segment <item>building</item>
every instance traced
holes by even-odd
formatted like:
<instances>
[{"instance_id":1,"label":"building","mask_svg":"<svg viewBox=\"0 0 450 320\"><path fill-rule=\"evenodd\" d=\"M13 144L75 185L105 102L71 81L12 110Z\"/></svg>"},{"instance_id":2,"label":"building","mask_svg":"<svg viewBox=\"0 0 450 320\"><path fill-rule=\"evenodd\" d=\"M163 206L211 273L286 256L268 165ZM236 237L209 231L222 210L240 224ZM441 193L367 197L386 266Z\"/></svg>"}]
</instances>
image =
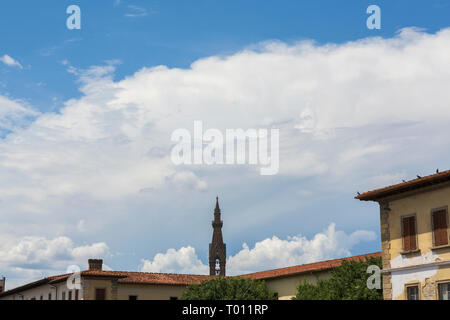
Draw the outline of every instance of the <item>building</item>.
<instances>
[{"instance_id":1,"label":"building","mask_svg":"<svg viewBox=\"0 0 450 320\"><path fill-rule=\"evenodd\" d=\"M96 259L89 259L89 269L80 273L80 287L70 289L66 282L74 274L68 274L49 277L12 289L0 294L0 300L161 300L178 299L189 284L199 284L203 281L211 279L217 276L178 274L112 271L102 270L102 260ZM247 274L239 276L254 279L264 280L268 288L277 294L280 300L288 300L296 295L298 283L305 281L314 283L320 279L328 279L331 270L341 265L343 261L357 261L372 257L381 257L381 252L370 254L295 266Z\"/></svg>"},{"instance_id":2,"label":"building","mask_svg":"<svg viewBox=\"0 0 450 320\"><path fill-rule=\"evenodd\" d=\"M99 259L88 259L88 270L82 271L78 274L66 274L49 277L0 293L0 300L157 300L178 299L182 294L188 285L195 284L220 276L225 276L226 246L223 241L221 213L217 197L214 213L214 219L212 223L213 231L212 241L209 246L209 257L210 275L199 275L181 274L111 271L103 270L103 261ZM370 254L295 266L241 275L240 277L263 280L266 282L267 287L277 294L278 298L283 300L290 299L296 295L297 287L300 282L307 281L313 283L319 280L328 278L332 269L341 265L343 261L366 259L370 257L381 257L381 252Z\"/></svg>"},{"instance_id":3,"label":"building","mask_svg":"<svg viewBox=\"0 0 450 320\"><path fill-rule=\"evenodd\" d=\"M325 280L330 278L332 269L340 266L343 261L363 261L369 258L381 258L381 252L367 254L319 262L288 267L241 275L244 277L265 281L267 288L275 292L279 300L289 300L296 296L298 284L304 281L311 283L317 283L318 280Z\"/></svg>"},{"instance_id":4,"label":"building","mask_svg":"<svg viewBox=\"0 0 450 320\"><path fill-rule=\"evenodd\" d=\"M223 222L221 219L221 213L218 200L218 197L216 197L216 204L214 212L214 219L212 222L213 232L212 241L209 245L209 259L210 275L213 276L213 275L224 276L226 275L225 269L226 265L226 245L223 241L222 230Z\"/></svg>"},{"instance_id":5,"label":"building","mask_svg":"<svg viewBox=\"0 0 450 320\"><path fill-rule=\"evenodd\" d=\"M450 204L450 170L422 177L383 188L360 194L355 198L364 201L374 201L379 203L381 229L383 277L383 291L384 299L407 300L434 300L439 299L450 300L450 256L448 208Z\"/></svg>"},{"instance_id":6,"label":"building","mask_svg":"<svg viewBox=\"0 0 450 320\"><path fill-rule=\"evenodd\" d=\"M5 290L5 282L6 280L4 276L1 280L0 278L0 293L4 292Z\"/></svg>"}]
</instances>

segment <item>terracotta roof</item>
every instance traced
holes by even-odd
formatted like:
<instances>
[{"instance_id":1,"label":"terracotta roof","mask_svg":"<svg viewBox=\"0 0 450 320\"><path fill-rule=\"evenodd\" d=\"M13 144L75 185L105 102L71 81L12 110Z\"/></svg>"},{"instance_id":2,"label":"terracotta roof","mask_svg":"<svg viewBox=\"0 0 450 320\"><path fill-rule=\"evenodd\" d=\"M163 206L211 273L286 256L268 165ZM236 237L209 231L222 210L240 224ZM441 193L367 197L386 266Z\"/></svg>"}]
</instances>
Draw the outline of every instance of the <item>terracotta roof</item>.
<instances>
[{"instance_id":1,"label":"terracotta roof","mask_svg":"<svg viewBox=\"0 0 450 320\"><path fill-rule=\"evenodd\" d=\"M155 273L130 272L127 272L127 277L120 279L119 282L124 283L131 283L154 284L159 284L180 285L199 284L203 281L212 279L215 276L201 275L175 274Z\"/></svg>"},{"instance_id":2,"label":"terracotta roof","mask_svg":"<svg viewBox=\"0 0 450 320\"><path fill-rule=\"evenodd\" d=\"M401 183L386 187L370 191L358 195L354 198L365 201L376 201L381 199L385 197L421 188L445 182L450 181L450 170L440 172L426 176L407 181Z\"/></svg>"},{"instance_id":3,"label":"terracotta roof","mask_svg":"<svg viewBox=\"0 0 450 320\"><path fill-rule=\"evenodd\" d=\"M202 281L214 278L213 276L205 275L176 274L164 273L127 272L121 271L85 270L81 272L81 277L112 278L116 278L121 283L148 284L171 285L181 285L200 284ZM22 292L22 291L33 288L38 286L47 284L51 285L59 282L66 281L68 277L73 274L64 274L62 275L52 276L14 288L10 290L0 293L0 297Z\"/></svg>"},{"instance_id":4,"label":"terracotta roof","mask_svg":"<svg viewBox=\"0 0 450 320\"><path fill-rule=\"evenodd\" d=\"M199 284L203 281L215 278L215 276L203 275L180 274L166 273L156 273L136 272L116 271L86 270L81 272L81 277L90 277L117 278L119 283L170 285L182 285ZM253 279L263 279L274 278L299 274L309 272L328 270L341 265L343 261L356 261L370 257L381 257L381 252L368 254L308 264L247 274L239 277L247 277ZM7 291L0 294L1 297L16 293L42 285L48 284L50 285L66 280L71 274L65 274L48 277Z\"/></svg>"},{"instance_id":5,"label":"terracotta roof","mask_svg":"<svg viewBox=\"0 0 450 320\"><path fill-rule=\"evenodd\" d=\"M341 265L343 261L355 261L364 260L371 257L377 258L381 257L381 252L372 253L344 258L343 258L306 264L283 268L253 273L243 275L241 276L253 279L266 279L284 277L313 272L324 271L332 269L337 267Z\"/></svg>"},{"instance_id":6,"label":"terracotta roof","mask_svg":"<svg viewBox=\"0 0 450 320\"><path fill-rule=\"evenodd\" d=\"M120 283L152 284L181 285L198 284L205 280L208 280L214 277L206 275L177 274L169 273L154 273L138 272L116 271L88 270L80 272L82 277L92 277L113 278L117 278ZM50 283L54 283L66 280L70 275L61 275L54 278Z\"/></svg>"}]
</instances>

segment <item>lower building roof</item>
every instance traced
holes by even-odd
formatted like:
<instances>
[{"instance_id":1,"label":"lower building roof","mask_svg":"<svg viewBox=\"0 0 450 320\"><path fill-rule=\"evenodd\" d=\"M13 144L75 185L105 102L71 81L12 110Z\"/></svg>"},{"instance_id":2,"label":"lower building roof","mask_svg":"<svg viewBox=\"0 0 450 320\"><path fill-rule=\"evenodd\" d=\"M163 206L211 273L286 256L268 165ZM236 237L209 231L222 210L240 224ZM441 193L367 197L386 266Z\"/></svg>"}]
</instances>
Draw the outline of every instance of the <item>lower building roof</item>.
<instances>
[{"instance_id":1,"label":"lower building roof","mask_svg":"<svg viewBox=\"0 0 450 320\"><path fill-rule=\"evenodd\" d=\"M124 271L91 270L85 270L80 273L83 278L91 278L116 279L119 283L130 284L157 285L165 285L184 286L194 284L199 284L203 281L212 279L218 276L184 274L164 273L130 272ZM341 265L343 261L355 261L364 260L370 257L381 258L381 252L367 254L307 264L253 273L237 276L253 279L266 279L290 276L311 272L315 272L328 270L337 267ZM22 292L29 289L43 285L53 285L68 279L73 274L63 274L49 277L0 293L0 297L2 297Z\"/></svg>"}]
</instances>

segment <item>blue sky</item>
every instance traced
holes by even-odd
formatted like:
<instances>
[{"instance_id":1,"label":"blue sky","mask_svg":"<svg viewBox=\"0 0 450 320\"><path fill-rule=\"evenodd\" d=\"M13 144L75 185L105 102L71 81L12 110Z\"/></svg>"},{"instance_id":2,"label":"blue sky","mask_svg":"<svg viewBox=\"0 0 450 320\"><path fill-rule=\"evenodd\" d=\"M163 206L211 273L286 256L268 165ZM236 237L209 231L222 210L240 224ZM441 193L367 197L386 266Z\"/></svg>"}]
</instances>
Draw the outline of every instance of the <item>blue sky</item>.
<instances>
[{"instance_id":1,"label":"blue sky","mask_svg":"<svg viewBox=\"0 0 450 320\"><path fill-rule=\"evenodd\" d=\"M224 234L233 273L261 270L328 258L380 250L378 205L353 200L355 193L432 172L437 168L448 169L447 141L448 125L447 113L448 59L441 52L447 52L450 4L444 1L61 1L4 1L0 5L0 88L0 176L7 186L0 189L0 233L4 244L0 249L0 271L15 284L63 271L69 263L85 264L88 257L101 256L112 269L202 273L205 269L215 195L219 195L223 211ZM282 133L280 174L264 178L247 167L175 167L163 160L170 147L170 132L180 126L190 129L194 120L203 120L208 126L220 128L254 127L266 123L279 125ZM82 30L67 30L65 9L74 3L81 7ZM372 3L381 7L381 30L368 30L366 8ZM294 259L263 254L287 246ZM261 258L252 265L242 264L252 256Z\"/></svg>"},{"instance_id":2,"label":"blue sky","mask_svg":"<svg viewBox=\"0 0 450 320\"><path fill-rule=\"evenodd\" d=\"M163 65L185 68L199 58L212 55L230 54L252 44L270 40L293 42L304 39L312 39L320 43L338 43L370 36L390 37L403 27L414 26L433 32L447 26L450 7L446 1L376 1L382 10L382 30L370 30L366 28L366 8L374 1L208 1L84 1L63 1L45 0L37 2L19 1L3 1L0 5L0 36L2 40L1 48L8 51L20 61L24 61L25 70L6 73L7 87L2 89L3 94L7 93L16 98L27 99L41 111L55 111L59 109L62 101L79 95L73 76L67 73L61 61L67 60L79 68L100 64L106 60L119 59L123 63L116 69L115 78L121 79L145 66ZM68 30L65 26L67 17L66 8L73 3L79 5L82 11L82 30ZM126 14L137 15L130 18Z\"/></svg>"}]
</instances>

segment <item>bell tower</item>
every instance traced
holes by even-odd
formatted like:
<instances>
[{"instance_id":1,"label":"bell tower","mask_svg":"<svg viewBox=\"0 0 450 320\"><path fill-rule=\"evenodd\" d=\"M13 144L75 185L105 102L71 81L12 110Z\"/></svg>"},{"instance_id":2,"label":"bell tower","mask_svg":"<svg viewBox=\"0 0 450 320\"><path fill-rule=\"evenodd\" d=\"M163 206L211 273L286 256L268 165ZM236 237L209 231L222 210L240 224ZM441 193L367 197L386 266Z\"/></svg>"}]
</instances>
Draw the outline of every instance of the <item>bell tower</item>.
<instances>
[{"instance_id":1,"label":"bell tower","mask_svg":"<svg viewBox=\"0 0 450 320\"><path fill-rule=\"evenodd\" d=\"M216 206L214 212L214 219L212 222L213 232L212 241L209 245L209 257L210 275L225 276L226 256L226 245L223 241L222 232L223 221L221 219L221 212L219 206L218 197L216 197Z\"/></svg>"}]
</instances>

